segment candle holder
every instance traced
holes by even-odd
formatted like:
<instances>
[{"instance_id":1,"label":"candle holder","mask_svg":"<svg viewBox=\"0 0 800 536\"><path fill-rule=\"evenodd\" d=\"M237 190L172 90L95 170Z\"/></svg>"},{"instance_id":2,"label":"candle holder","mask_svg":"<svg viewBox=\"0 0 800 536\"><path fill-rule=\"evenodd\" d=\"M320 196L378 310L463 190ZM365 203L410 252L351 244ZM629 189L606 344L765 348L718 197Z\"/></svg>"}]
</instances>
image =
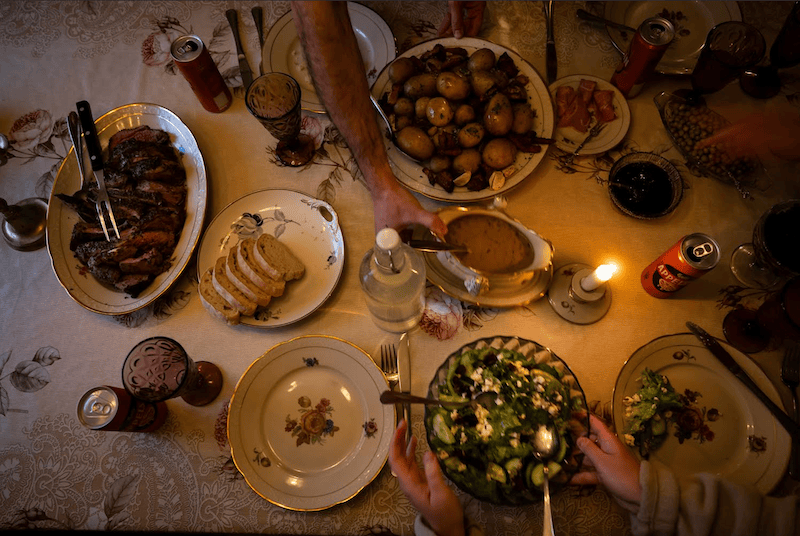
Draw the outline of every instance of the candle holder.
<instances>
[{"instance_id":1,"label":"candle holder","mask_svg":"<svg viewBox=\"0 0 800 536\"><path fill-rule=\"evenodd\" d=\"M217 397L222 388L222 377L220 369L213 363L206 361L194 362L179 343L170 338L158 336L143 340L132 349L124 361L122 372L123 387L135 398L150 402L158 402L179 396L190 405L197 406L207 405Z\"/></svg>"},{"instance_id":2,"label":"candle holder","mask_svg":"<svg viewBox=\"0 0 800 536\"><path fill-rule=\"evenodd\" d=\"M611 301L611 289L605 281L598 283L594 276L596 272L591 266L580 263L572 263L559 268L556 272L548 292L548 301L557 314L568 321L577 324L590 324L598 321L606 314L610 307ZM582 281L587 281L582 286Z\"/></svg>"}]
</instances>

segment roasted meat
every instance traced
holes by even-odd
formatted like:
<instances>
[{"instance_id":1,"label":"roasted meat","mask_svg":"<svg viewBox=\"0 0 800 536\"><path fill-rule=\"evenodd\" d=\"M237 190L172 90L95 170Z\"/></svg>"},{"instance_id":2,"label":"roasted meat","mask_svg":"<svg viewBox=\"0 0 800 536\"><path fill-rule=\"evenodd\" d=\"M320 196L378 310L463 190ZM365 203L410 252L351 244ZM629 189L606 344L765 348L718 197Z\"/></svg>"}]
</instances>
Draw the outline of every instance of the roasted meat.
<instances>
[{"instance_id":1,"label":"roasted meat","mask_svg":"<svg viewBox=\"0 0 800 536\"><path fill-rule=\"evenodd\" d=\"M74 226L69 246L79 261L99 281L133 297L138 296L155 278L171 266L173 253L185 221L187 191L185 170L167 132L145 126L119 131L109 140L109 155L104 166L107 189L120 232L120 238L106 241L96 211L97 187L93 186L72 195L57 194L60 200L77 212L81 220Z\"/></svg>"}]
</instances>

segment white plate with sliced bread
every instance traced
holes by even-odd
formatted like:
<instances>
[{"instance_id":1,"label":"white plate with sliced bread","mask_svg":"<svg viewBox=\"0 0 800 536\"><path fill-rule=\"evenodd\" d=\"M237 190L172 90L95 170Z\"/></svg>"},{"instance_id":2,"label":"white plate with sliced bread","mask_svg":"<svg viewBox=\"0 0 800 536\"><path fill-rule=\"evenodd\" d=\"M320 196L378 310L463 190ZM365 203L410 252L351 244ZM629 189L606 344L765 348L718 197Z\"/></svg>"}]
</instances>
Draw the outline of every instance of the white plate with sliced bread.
<instances>
[{"instance_id":1,"label":"white plate with sliced bread","mask_svg":"<svg viewBox=\"0 0 800 536\"><path fill-rule=\"evenodd\" d=\"M197 263L199 290L203 304L210 314L230 324L242 324L265 328L281 327L305 318L316 310L330 297L339 281L344 267L344 241L337 214L328 203L299 192L280 189L265 189L247 195L233 202L215 216L202 238Z\"/></svg>"}]
</instances>

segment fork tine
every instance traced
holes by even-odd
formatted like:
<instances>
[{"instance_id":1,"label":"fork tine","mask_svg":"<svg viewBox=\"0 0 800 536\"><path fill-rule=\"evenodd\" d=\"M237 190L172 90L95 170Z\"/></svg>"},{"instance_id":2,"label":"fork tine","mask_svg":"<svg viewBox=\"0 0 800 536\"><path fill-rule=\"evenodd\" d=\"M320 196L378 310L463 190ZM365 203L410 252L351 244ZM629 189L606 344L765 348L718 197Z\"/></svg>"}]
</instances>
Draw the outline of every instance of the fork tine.
<instances>
[{"instance_id":1,"label":"fork tine","mask_svg":"<svg viewBox=\"0 0 800 536\"><path fill-rule=\"evenodd\" d=\"M96 207L99 221L103 230L106 241L110 241L110 238L104 216L101 203L99 201L96 203Z\"/></svg>"},{"instance_id":2,"label":"fork tine","mask_svg":"<svg viewBox=\"0 0 800 536\"><path fill-rule=\"evenodd\" d=\"M109 218L111 222L117 239L119 239L120 235L116 221L111 207L109 199L105 199L104 202L106 206L108 212Z\"/></svg>"}]
</instances>

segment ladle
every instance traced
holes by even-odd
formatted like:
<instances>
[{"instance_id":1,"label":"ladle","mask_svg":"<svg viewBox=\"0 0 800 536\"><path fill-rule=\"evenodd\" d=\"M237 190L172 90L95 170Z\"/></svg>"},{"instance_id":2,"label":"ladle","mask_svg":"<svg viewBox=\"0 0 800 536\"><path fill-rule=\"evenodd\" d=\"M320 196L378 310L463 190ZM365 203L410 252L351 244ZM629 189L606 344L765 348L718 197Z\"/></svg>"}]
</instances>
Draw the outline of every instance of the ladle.
<instances>
[{"instance_id":1,"label":"ladle","mask_svg":"<svg viewBox=\"0 0 800 536\"><path fill-rule=\"evenodd\" d=\"M543 536L554 536L554 528L552 518L549 484L549 472L548 463L557 451L559 444L559 438L552 424L548 425L540 425L536 432L532 441L532 445L534 450L533 454L535 458L543 464L543 474L544 478L543 483L544 505Z\"/></svg>"},{"instance_id":2,"label":"ladle","mask_svg":"<svg viewBox=\"0 0 800 536\"><path fill-rule=\"evenodd\" d=\"M396 136L391 124L388 118L383 110L380 105L374 97L375 96L370 95L370 99L373 105L380 116L384 122L387 129L392 142L397 150L408 158L417 163L421 163L422 161L415 158L410 155L401 149L400 148L397 142Z\"/></svg>"},{"instance_id":3,"label":"ladle","mask_svg":"<svg viewBox=\"0 0 800 536\"><path fill-rule=\"evenodd\" d=\"M471 406L475 409L479 404L485 408L494 405L494 393L483 393L479 395L474 399L463 401L448 401L432 398L421 397L402 392L390 391L388 390L381 393L380 398L381 403L386 404L407 403L411 404L418 403L429 405L438 405L450 409L454 409Z\"/></svg>"},{"instance_id":4,"label":"ladle","mask_svg":"<svg viewBox=\"0 0 800 536\"><path fill-rule=\"evenodd\" d=\"M4 239L13 248L20 251L29 251L38 249L44 245L46 236L47 202L40 198L31 198L25 199L14 205L8 205L4 198L0 198L0 212L6 220L2 222L2 231Z\"/></svg>"}]
</instances>

